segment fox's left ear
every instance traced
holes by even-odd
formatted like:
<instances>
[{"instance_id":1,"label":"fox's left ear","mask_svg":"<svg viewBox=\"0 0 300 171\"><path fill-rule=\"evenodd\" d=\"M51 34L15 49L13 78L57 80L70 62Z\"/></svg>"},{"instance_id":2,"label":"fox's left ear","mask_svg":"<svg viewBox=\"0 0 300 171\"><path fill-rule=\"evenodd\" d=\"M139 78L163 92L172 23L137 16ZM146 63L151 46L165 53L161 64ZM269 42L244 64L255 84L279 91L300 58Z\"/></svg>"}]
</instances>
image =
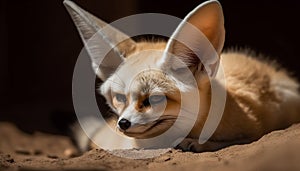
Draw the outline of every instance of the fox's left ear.
<instances>
[{"instance_id":1,"label":"fox's left ear","mask_svg":"<svg viewBox=\"0 0 300 171\"><path fill-rule=\"evenodd\" d=\"M169 40L166 48L162 63L164 63L167 65L174 65L174 63L171 56L174 55L177 57L189 67L195 73L194 69L199 69L203 68L202 64L204 64L206 70L209 76L213 77L217 70L219 62L219 56L223 48L225 37L224 20L223 13L221 5L218 1L212 0L201 4L188 14L180 24L175 31Z\"/></svg>"},{"instance_id":2,"label":"fox's left ear","mask_svg":"<svg viewBox=\"0 0 300 171\"><path fill-rule=\"evenodd\" d=\"M112 74L113 74L120 64L124 61L124 57L125 57L134 50L136 45L135 41L125 34L98 18L81 8L71 1L69 0L64 0L64 4L72 18L74 23L78 30L86 48L91 58L92 63L92 67L97 75L104 81Z\"/></svg>"}]
</instances>

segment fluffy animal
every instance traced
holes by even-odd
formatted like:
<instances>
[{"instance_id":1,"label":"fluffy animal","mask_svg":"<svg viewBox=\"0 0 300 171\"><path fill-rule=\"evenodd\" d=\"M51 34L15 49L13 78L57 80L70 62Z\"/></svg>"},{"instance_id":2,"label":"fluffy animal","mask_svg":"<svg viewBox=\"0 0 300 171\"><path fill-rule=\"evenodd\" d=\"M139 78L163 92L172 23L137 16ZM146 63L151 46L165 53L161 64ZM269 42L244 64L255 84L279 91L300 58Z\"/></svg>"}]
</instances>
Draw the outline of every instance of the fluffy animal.
<instances>
[{"instance_id":1,"label":"fluffy animal","mask_svg":"<svg viewBox=\"0 0 300 171\"><path fill-rule=\"evenodd\" d=\"M115 115L106 120L116 134L128 137L131 141L126 141L122 138L116 138L106 143L107 148L143 148L170 147L176 139L180 141L174 146L183 150L196 152L213 151L235 144L248 143L256 140L265 134L273 130L285 128L296 122L300 121L300 98L298 90L299 86L298 82L283 69L261 59L245 51L232 51L222 52L225 39L224 17L221 5L218 1L212 0L199 5L184 18L168 41L135 41L120 31L110 26L106 31L102 30L107 24L70 1L66 0L64 3L72 18L91 57L91 64L96 74L103 82L97 91L105 97L107 103ZM218 104L212 103L212 82L215 82L218 88L226 93L226 99L220 121L213 133L205 143L199 143L199 137L208 118L210 109L219 108ZM86 137L79 128L74 129L80 149L86 149L108 139L112 135L103 133L107 128L95 127L91 120L90 129L93 133L93 141L87 141ZM165 140L171 141L143 143L141 139L151 139L167 132L171 127L173 132ZM104 45L112 49L101 64L99 59ZM96 34L102 42L88 41ZM120 39L125 40L119 43Z\"/></svg>"}]
</instances>

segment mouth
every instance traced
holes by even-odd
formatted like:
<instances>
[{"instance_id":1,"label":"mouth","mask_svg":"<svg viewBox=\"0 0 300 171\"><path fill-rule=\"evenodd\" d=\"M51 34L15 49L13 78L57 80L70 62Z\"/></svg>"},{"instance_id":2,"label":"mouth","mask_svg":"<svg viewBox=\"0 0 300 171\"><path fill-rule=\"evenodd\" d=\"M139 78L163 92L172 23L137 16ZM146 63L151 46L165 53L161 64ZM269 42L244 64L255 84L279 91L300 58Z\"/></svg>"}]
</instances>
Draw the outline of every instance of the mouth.
<instances>
[{"instance_id":1,"label":"mouth","mask_svg":"<svg viewBox=\"0 0 300 171\"><path fill-rule=\"evenodd\" d=\"M139 124L135 125L124 131L119 130L127 136L137 138L150 138L161 134L167 130L172 126L176 119L176 117L172 117L174 116L170 117L164 117L152 122L144 124Z\"/></svg>"}]
</instances>

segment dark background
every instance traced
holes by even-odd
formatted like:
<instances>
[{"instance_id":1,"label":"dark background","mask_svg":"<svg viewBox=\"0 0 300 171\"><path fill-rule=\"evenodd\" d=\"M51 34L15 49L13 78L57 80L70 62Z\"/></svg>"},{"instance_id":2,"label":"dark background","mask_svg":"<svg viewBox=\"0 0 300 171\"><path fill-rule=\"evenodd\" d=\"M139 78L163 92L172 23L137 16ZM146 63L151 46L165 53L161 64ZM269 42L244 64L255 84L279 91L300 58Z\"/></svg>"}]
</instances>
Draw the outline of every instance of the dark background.
<instances>
[{"instance_id":1,"label":"dark background","mask_svg":"<svg viewBox=\"0 0 300 171\"><path fill-rule=\"evenodd\" d=\"M63 5L61 0L0 0L0 11L0 49L0 121L12 121L26 131L31 132L35 130L61 134L58 121L64 122L65 116L74 116L72 102L71 86L73 69L78 55L83 45L69 15ZM225 48L232 47L247 47L271 57L293 72L296 77L300 79L299 57L299 41L300 1L295 0L275 1L267 1L253 0L249 1L231 0L221 1L225 15L226 39ZM138 13L148 12L163 13L173 15L181 18L203 1L191 0L162 0L158 1L124 0L75 0L79 5L107 22L111 22L122 17Z\"/></svg>"}]
</instances>

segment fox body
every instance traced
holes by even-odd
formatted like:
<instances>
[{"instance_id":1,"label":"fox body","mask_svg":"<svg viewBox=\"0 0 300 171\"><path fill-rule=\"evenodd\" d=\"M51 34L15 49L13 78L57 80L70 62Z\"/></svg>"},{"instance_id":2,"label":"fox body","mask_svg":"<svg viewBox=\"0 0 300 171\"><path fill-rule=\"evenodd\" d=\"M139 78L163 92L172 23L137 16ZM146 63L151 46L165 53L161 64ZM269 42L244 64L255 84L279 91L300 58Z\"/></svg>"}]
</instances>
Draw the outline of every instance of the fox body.
<instances>
[{"instance_id":1,"label":"fox body","mask_svg":"<svg viewBox=\"0 0 300 171\"><path fill-rule=\"evenodd\" d=\"M224 20L221 5L216 1L209 1L200 5L189 14L178 27L168 41L144 41L136 42L128 37L123 33L112 27L104 34L110 38L109 43L115 43L119 37L127 38L112 49L104 64L99 64L97 55L101 49L97 42L87 43L89 39L106 25L103 21L93 16L69 1L64 1L66 6L71 15L90 54L92 61L92 65L97 75L103 82L99 90L117 117L109 117L106 122L113 127L117 133L130 137L132 141L158 136L172 127L176 120L182 120L181 127L176 129L174 133L180 138L180 131L187 127L191 128L186 137L176 146L182 150L198 152L216 150L233 144L246 143L256 140L265 134L273 130L285 128L294 123L300 121L300 96L298 92L299 84L285 70L260 59L248 52L234 51L222 52L225 37ZM212 92L211 79L219 83L219 87L226 92L225 108L219 124L213 134L205 144L199 144L198 139L208 117L210 108L219 107L212 104ZM197 51L203 51L203 41L208 41L217 56L217 60L199 60ZM185 116L179 117L179 113L183 110L187 116L190 109L195 108L195 102L199 107L195 109L197 116L193 122L187 122L190 118ZM94 145L84 140L84 135L80 133L80 129L76 129L78 142L82 149ZM94 129L94 144L103 140L102 129ZM185 23L191 24L193 28L203 33L205 39L194 36ZM189 46L177 40L176 38L187 38ZM110 142L111 146L123 144L120 140ZM131 147L144 147L143 144L137 143ZM194 96L200 97L199 101L195 100ZM227 81L225 85L220 82ZM194 82L190 80L191 76Z\"/></svg>"}]
</instances>

